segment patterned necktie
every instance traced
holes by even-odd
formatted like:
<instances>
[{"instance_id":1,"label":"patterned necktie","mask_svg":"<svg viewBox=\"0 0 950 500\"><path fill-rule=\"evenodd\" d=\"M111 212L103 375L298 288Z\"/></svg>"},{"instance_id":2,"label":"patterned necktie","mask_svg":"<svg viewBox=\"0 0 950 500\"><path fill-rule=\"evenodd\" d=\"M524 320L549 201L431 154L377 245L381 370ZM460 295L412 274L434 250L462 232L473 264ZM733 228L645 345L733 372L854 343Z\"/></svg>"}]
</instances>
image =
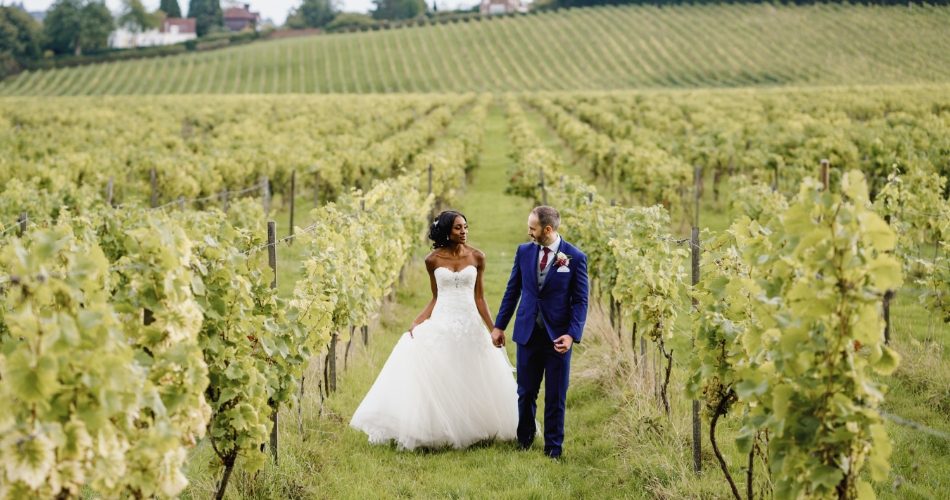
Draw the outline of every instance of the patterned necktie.
<instances>
[{"instance_id":1,"label":"patterned necktie","mask_svg":"<svg viewBox=\"0 0 950 500\"><path fill-rule=\"evenodd\" d=\"M542 258L540 262L540 271L542 271L543 272L547 264L548 260L548 255L551 251L549 247L544 247L543 250L543 254Z\"/></svg>"}]
</instances>

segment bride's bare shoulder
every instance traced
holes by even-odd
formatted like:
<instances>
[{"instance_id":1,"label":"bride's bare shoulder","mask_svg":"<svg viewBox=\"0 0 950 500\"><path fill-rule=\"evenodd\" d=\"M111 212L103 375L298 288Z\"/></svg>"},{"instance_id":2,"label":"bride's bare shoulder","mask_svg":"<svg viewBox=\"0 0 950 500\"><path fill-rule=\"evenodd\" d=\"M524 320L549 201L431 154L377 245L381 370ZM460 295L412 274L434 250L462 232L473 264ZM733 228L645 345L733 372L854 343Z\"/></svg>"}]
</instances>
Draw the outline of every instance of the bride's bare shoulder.
<instances>
[{"instance_id":1,"label":"bride's bare shoulder","mask_svg":"<svg viewBox=\"0 0 950 500\"><path fill-rule=\"evenodd\" d=\"M474 247L471 247L471 254L476 262L477 262L479 266L483 266L485 264L486 258L485 254L480 250Z\"/></svg>"},{"instance_id":2,"label":"bride's bare shoulder","mask_svg":"<svg viewBox=\"0 0 950 500\"><path fill-rule=\"evenodd\" d=\"M425 257L424 261L427 267L431 269L435 267L440 263L443 258L439 253L438 250L434 250Z\"/></svg>"}]
</instances>

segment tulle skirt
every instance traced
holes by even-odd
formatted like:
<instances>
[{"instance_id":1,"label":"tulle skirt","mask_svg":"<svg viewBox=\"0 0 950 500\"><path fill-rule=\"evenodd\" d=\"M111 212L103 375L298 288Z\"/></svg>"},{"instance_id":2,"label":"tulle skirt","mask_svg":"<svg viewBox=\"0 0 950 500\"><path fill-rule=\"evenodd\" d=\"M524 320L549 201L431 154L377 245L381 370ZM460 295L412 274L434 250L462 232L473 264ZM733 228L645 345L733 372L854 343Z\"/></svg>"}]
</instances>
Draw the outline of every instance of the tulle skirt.
<instances>
[{"instance_id":1,"label":"tulle skirt","mask_svg":"<svg viewBox=\"0 0 950 500\"><path fill-rule=\"evenodd\" d=\"M401 337L370 390L354 414L349 425L368 434L370 443L388 443L394 440L398 448L411 450L417 447L440 447L448 445L460 450L478 441L489 439L515 440L518 420L517 388L505 350L494 347L486 330L481 324L460 326L430 319L414 328L414 339L407 332Z\"/></svg>"}]
</instances>

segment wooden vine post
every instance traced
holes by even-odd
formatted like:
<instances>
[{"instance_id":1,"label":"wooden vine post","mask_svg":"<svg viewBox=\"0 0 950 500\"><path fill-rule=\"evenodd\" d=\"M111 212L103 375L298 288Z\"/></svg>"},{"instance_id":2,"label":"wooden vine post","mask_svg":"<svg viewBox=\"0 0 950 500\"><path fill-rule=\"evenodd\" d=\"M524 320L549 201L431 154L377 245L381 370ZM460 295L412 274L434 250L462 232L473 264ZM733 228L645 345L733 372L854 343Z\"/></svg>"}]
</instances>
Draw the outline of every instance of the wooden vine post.
<instances>
[{"instance_id":1,"label":"wooden vine post","mask_svg":"<svg viewBox=\"0 0 950 500\"><path fill-rule=\"evenodd\" d=\"M262 181L262 201L265 218L269 215L270 204L270 187L268 177L269 176L265 175Z\"/></svg>"},{"instance_id":2,"label":"wooden vine post","mask_svg":"<svg viewBox=\"0 0 950 500\"><path fill-rule=\"evenodd\" d=\"M895 290L886 290L882 298L882 315L885 324L883 333L885 346L890 344L891 331L890 310L890 304L895 296ZM891 216L887 214L884 218L885 222L890 226L891 222ZM937 254L935 250L935 257L934 262L936 263ZM939 241L937 244L937 252L939 249Z\"/></svg>"},{"instance_id":3,"label":"wooden vine post","mask_svg":"<svg viewBox=\"0 0 950 500\"><path fill-rule=\"evenodd\" d=\"M319 207L319 171L314 171L314 190L313 194L314 204L314 208Z\"/></svg>"},{"instance_id":4,"label":"wooden vine post","mask_svg":"<svg viewBox=\"0 0 950 500\"><path fill-rule=\"evenodd\" d=\"M333 331L328 349L326 368L326 380L325 382L327 394L334 392L336 392L337 385L336 381L337 375L337 358L336 353L339 336L339 332Z\"/></svg>"},{"instance_id":5,"label":"wooden vine post","mask_svg":"<svg viewBox=\"0 0 950 500\"><path fill-rule=\"evenodd\" d=\"M302 406L304 398L304 390L305 376L301 375L299 394L297 407L298 425L298 431L300 436L302 440L306 440L306 436L302 421Z\"/></svg>"},{"instance_id":6,"label":"wooden vine post","mask_svg":"<svg viewBox=\"0 0 950 500\"><path fill-rule=\"evenodd\" d=\"M158 198L157 185L157 176L155 168L150 169L150 177L151 195L150 204L151 208L157 207Z\"/></svg>"},{"instance_id":7,"label":"wooden vine post","mask_svg":"<svg viewBox=\"0 0 950 500\"><path fill-rule=\"evenodd\" d=\"M830 163L828 159L822 159L820 162L820 181L822 185L822 190L830 189Z\"/></svg>"},{"instance_id":8,"label":"wooden vine post","mask_svg":"<svg viewBox=\"0 0 950 500\"><path fill-rule=\"evenodd\" d=\"M701 442L700 401L694 398L691 402L692 444L693 472L698 474L702 472ZM700 259L701 253L699 237L699 228L695 225L691 231L691 237L690 241L691 251L691 281L694 291L699 282L700 274ZM694 297L692 300L694 307L698 307L698 300ZM695 347L695 340L693 340L693 347Z\"/></svg>"},{"instance_id":9,"label":"wooden vine post","mask_svg":"<svg viewBox=\"0 0 950 500\"><path fill-rule=\"evenodd\" d=\"M185 200L184 196L179 196L178 201L179 210L184 212L185 208Z\"/></svg>"},{"instance_id":10,"label":"wooden vine post","mask_svg":"<svg viewBox=\"0 0 950 500\"><path fill-rule=\"evenodd\" d=\"M277 267L276 244L276 221L267 221L267 228L268 252L268 260L269 266L273 272L274 276L270 286L271 289L276 289L278 285L277 282ZM278 464L278 408L274 408L271 415L272 427L270 438L270 448L275 464Z\"/></svg>"},{"instance_id":11,"label":"wooden vine post","mask_svg":"<svg viewBox=\"0 0 950 500\"><path fill-rule=\"evenodd\" d=\"M291 177L290 200L289 228L288 236L292 237L294 234L294 224L295 202L296 195L295 194L295 179L296 171L293 169ZM292 244L293 239L288 240L288 244Z\"/></svg>"},{"instance_id":12,"label":"wooden vine post","mask_svg":"<svg viewBox=\"0 0 950 500\"><path fill-rule=\"evenodd\" d=\"M28 217L26 212L21 212L18 219L19 229L19 237L22 238L26 233Z\"/></svg>"},{"instance_id":13,"label":"wooden vine post","mask_svg":"<svg viewBox=\"0 0 950 500\"><path fill-rule=\"evenodd\" d=\"M889 346L891 334L890 304L895 296L894 290L885 290L882 300L882 315L885 323L884 332L884 343Z\"/></svg>"},{"instance_id":14,"label":"wooden vine post","mask_svg":"<svg viewBox=\"0 0 950 500\"><path fill-rule=\"evenodd\" d=\"M344 352L344 371L346 371L348 367L348 360L350 353L351 348L354 341L355 332L356 326L350 326L350 334L349 339L346 344Z\"/></svg>"},{"instance_id":15,"label":"wooden vine post","mask_svg":"<svg viewBox=\"0 0 950 500\"><path fill-rule=\"evenodd\" d=\"M228 210L228 191L226 188L222 190L220 194L222 202L222 210L225 215L227 214Z\"/></svg>"},{"instance_id":16,"label":"wooden vine post","mask_svg":"<svg viewBox=\"0 0 950 500\"><path fill-rule=\"evenodd\" d=\"M539 167L539 179L540 181L538 185L541 191L542 199L542 205L547 205L547 196L544 177L543 167Z\"/></svg>"},{"instance_id":17,"label":"wooden vine post","mask_svg":"<svg viewBox=\"0 0 950 500\"><path fill-rule=\"evenodd\" d=\"M431 163L428 166L428 185L427 196L432 194L433 186L433 167ZM436 208L434 204L433 205L430 214L429 219L431 220L435 218L435 212Z\"/></svg>"},{"instance_id":18,"label":"wooden vine post","mask_svg":"<svg viewBox=\"0 0 950 500\"><path fill-rule=\"evenodd\" d=\"M108 206L112 206L112 201L114 193L114 180L111 176L108 180L106 188L106 203Z\"/></svg>"},{"instance_id":19,"label":"wooden vine post","mask_svg":"<svg viewBox=\"0 0 950 500\"><path fill-rule=\"evenodd\" d=\"M694 227L698 228L699 224L700 202L701 179L702 169L701 165L696 165L694 174L695 196L695 206Z\"/></svg>"}]
</instances>

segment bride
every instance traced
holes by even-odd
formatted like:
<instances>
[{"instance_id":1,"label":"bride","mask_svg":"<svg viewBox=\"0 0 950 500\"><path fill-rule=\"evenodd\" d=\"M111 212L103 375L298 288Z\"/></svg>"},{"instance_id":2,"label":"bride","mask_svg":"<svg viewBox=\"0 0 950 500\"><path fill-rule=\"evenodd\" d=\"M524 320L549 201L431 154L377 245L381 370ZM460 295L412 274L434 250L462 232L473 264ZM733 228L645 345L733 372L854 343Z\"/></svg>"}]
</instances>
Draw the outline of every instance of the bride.
<instances>
[{"instance_id":1,"label":"bride","mask_svg":"<svg viewBox=\"0 0 950 500\"><path fill-rule=\"evenodd\" d=\"M353 416L349 425L368 434L370 443L384 443L395 440L399 449L450 446L459 449L489 438L515 440L518 420L516 383L504 349L494 348L490 335L493 323L484 295L483 278L486 258L482 252L466 244L468 227L466 217L455 211L443 211L431 226L429 234L434 250L425 259L433 296L429 303L398 342L375 382Z\"/></svg>"}]
</instances>

